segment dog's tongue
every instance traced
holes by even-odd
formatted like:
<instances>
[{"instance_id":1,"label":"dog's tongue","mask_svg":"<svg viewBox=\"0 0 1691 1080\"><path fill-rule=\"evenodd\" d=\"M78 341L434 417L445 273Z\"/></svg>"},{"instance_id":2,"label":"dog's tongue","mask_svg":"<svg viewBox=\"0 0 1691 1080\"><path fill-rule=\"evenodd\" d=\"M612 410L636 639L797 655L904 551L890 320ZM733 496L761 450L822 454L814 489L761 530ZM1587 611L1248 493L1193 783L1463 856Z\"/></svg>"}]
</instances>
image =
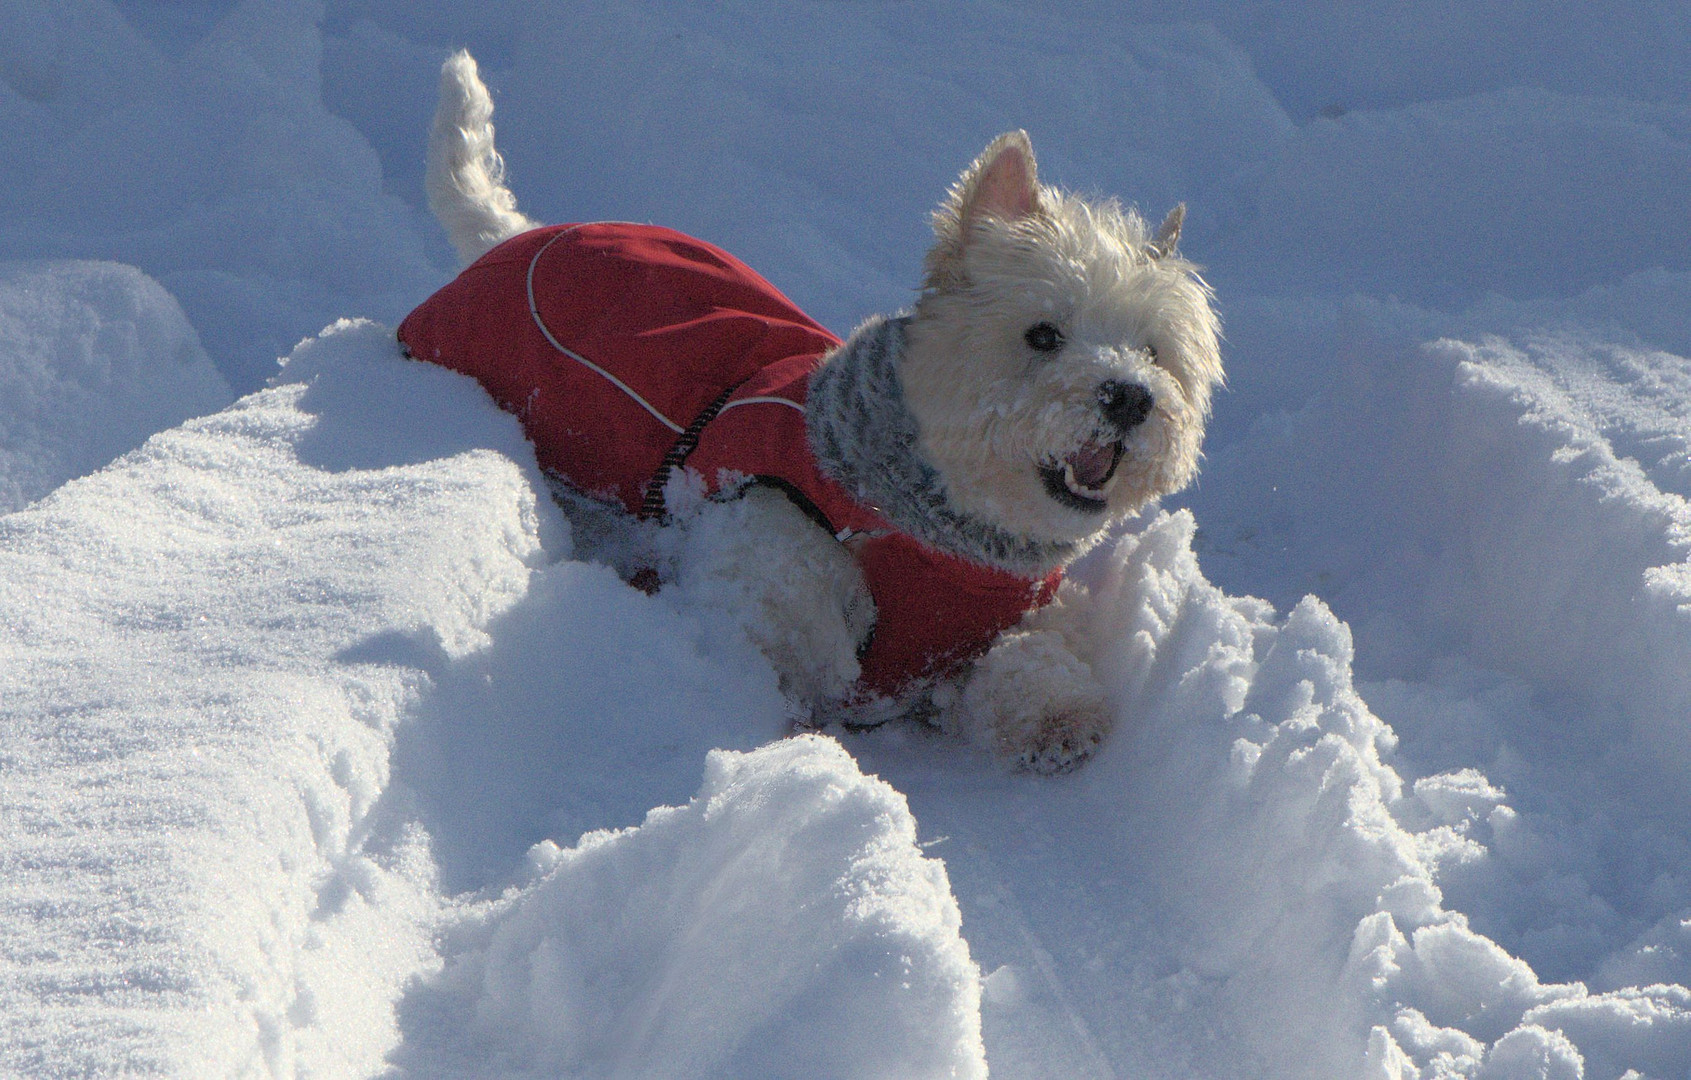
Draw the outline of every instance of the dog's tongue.
<instances>
[{"instance_id":1,"label":"dog's tongue","mask_svg":"<svg viewBox=\"0 0 1691 1080\"><path fill-rule=\"evenodd\" d=\"M1072 474L1076 482L1085 488L1095 490L1101 487L1109 479L1115 464L1116 446L1114 442L1089 442L1075 453L1067 458L1066 462L1072 469Z\"/></svg>"}]
</instances>

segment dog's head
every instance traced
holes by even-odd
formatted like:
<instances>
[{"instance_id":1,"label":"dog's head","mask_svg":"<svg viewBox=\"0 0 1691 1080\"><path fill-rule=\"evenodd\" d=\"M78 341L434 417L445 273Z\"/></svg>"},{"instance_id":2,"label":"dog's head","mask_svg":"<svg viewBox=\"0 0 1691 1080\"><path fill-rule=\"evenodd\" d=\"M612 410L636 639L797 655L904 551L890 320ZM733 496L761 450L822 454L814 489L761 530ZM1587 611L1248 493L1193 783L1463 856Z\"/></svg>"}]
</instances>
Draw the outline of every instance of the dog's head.
<instances>
[{"instance_id":1,"label":"dog's head","mask_svg":"<svg viewBox=\"0 0 1691 1080\"><path fill-rule=\"evenodd\" d=\"M1153 236L1138 216L1113 202L1093 203L1039 184L1029 138L1019 130L997 138L963 174L935 215L936 243L928 255L926 287L909 321L900 377L924 455L939 472L955 510L1031 540L1064 543L1082 542L1148 502L1183 487L1195 473L1213 388L1220 382L1219 325L1207 286L1175 249L1184 208L1177 208Z\"/></svg>"}]
</instances>

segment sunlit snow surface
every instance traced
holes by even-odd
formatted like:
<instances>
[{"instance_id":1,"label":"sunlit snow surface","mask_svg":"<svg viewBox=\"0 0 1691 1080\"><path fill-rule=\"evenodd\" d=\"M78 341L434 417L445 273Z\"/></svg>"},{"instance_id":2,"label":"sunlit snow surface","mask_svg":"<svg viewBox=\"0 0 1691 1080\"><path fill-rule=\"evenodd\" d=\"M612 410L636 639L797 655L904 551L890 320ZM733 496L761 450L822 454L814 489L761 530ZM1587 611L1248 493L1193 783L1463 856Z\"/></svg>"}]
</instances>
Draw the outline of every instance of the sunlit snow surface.
<instances>
[{"instance_id":1,"label":"sunlit snow surface","mask_svg":"<svg viewBox=\"0 0 1691 1080\"><path fill-rule=\"evenodd\" d=\"M1183 1077L1684 1080L1691 1062L1691 170L1691 18L1672 6L1532 15L1499 5L1281 5L1268 14L1230 5L214 3L0 1L0 139L0 186L0 567L0 1072L32 1076ZM516 424L465 379L399 358L388 328L453 270L421 201L421 149L440 59L467 43L484 62L516 191L536 218L659 220L734 249L835 330L907 302L918 278L926 207L992 134L1027 126L1047 180L1190 214L1185 247L1221 295L1230 372L1197 488L1128 527L1082 563L1118 729L1091 764L1059 780L1026 777L920 725L793 740L771 670L745 641L670 591L646 597L575 551Z\"/></svg>"}]
</instances>

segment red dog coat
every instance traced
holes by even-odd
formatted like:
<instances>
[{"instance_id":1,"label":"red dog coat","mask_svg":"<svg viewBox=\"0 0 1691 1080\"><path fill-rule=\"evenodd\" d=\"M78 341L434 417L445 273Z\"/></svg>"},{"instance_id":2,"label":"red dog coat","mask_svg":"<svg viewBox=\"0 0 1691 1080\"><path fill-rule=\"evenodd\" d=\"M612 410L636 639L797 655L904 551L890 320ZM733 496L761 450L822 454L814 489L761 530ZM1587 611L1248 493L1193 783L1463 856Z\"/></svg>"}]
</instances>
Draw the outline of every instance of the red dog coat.
<instances>
[{"instance_id":1,"label":"red dog coat","mask_svg":"<svg viewBox=\"0 0 1691 1080\"><path fill-rule=\"evenodd\" d=\"M893 696L978 655L1028 611L1050 601L1062 573L1031 580L942 552L901 531L818 468L805 433L807 387L824 354L840 342L743 263L709 244L665 228L603 223L536 229L495 247L405 318L397 334L408 354L472 375L524 425L542 467L580 490L645 515L662 512L662 485L676 466L697 470L712 493L751 478L778 486L850 550L864 574L877 611L873 637L861 657L861 689Z\"/></svg>"}]
</instances>

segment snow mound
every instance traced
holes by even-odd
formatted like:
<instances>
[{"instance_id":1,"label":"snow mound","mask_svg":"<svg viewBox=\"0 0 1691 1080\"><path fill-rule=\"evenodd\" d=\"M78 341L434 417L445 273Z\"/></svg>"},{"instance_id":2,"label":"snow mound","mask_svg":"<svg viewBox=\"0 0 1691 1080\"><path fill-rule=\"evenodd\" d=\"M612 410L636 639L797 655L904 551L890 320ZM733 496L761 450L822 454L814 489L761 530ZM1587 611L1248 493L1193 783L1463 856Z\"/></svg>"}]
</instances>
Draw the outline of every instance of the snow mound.
<instances>
[{"instance_id":1,"label":"snow mound","mask_svg":"<svg viewBox=\"0 0 1691 1080\"><path fill-rule=\"evenodd\" d=\"M471 1075L772 1075L800 1056L844 1075L1111 1073L1503 1080L1670 1063L1686 1051L1688 1007L1671 889L1608 966L1608 985L1546 979L1469 915L1514 934L1496 893L1568 863L1542 846L1564 829L1470 765L1402 779L1397 736L1358 692L1351 630L1313 597L1280 616L1268 602L1226 595L1199 571L1190 512L1159 513L1078 567L1118 731L1086 768L1061 780L1028 777L924 726L898 722L863 737L778 740L785 713L768 664L675 589L646 597L601 567L569 560L569 527L547 499L519 426L467 378L400 358L385 328L343 321L293 351L276 386L154 437L113 464L0 521L0 590L9 618L0 712L8 737L4 905L30 916L3 920L8 1065L30 1072L216 1072L235 1061L296 1070ZM1479 411L1470 440L1513 430ZM1587 866L1587 889L1617 891Z\"/></svg>"},{"instance_id":2,"label":"snow mound","mask_svg":"<svg viewBox=\"0 0 1691 1080\"><path fill-rule=\"evenodd\" d=\"M521 594L542 551L531 459L512 422L456 376L403 364L387 330L368 324L342 324L301 349L301 379L159 435L114 464L0 520L0 718L6 782L0 789L0 1016L0 1070L17 1075L221 1075L313 1069L338 1076L371 1072L395 1037L391 1002L402 982L428 961L435 902L428 851L413 829L376 830L395 724L426 682L417 668L343 658L371 635L411 635L451 655L479 647L487 621ZM357 391L370 414L390 419L388 467L356 466L323 438L322 405ZM412 409L465 422L405 425L398 417ZM475 430L475 449L453 445L454 428Z\"/></svg>"},{"instance_id":3,"label":"snow mound","mask_svg":"<svg viewBox=\"0 0 1691 1080\"><path fill-rule=\"evenodd\" d=\"M17 508L133 449L154 432L228 404L232 394L201 349L198 338L173 298L157 283L132 267L96 262L0 263L0 398L6 405L0 417L0 513Z\"/></svg>"},{"instance_id":4,"label":"snow mound","mask_svg":"<svg viewBox=\"0 0 1691 1080\"><path fill-rule=\"evenodd\" d=\"M912 743L912 731L876 733L858 756L908 794L919 820L939 835L972 951L986 976L982 1032L994 1071L1014 1077L1057 1067L1063 1075L1407 1077L1539 1078L1532 1064L1609 1076L1683 1054L1684 987L1633 985L1599 994L1580 982L1550 982L1477 928L1445 893L1452 880L1470 898L1476 867L1501 876L1493 849L1509 852L1537 842L1505 790L1471 767L1405 780L1393 766L1399 739L1358 693L1350 630L1312 597L1282 617L1263 601L1228 596L1204 579L1192 550L1194 520L1185 512L1161 515L1079 569L1092 593L1095 639L1113 643L1098 665L1120 714L1116 733L1086 770L1056 783L978 773L956 759L960 748Z\"/></svg>"},{"instance_id":5,"label":"snow mound","mask_svg":"<svg viewBox=\"0 0 1691 1080\"><path fill-rule=\"evenodd\" d=\"M394 1056L404 1074L482 1076L731 1077L791 1075L857 1077L984 1077L977 970L970 958L942 863L921 855L905 799L885 783L863 776L849 754L831 739L805 735L749 753L712 752L703 787L686 807L653 809L642 826L618 833L594 832L566 851L545 842L530 854L539 878L457 925L450 936L446 971L408 996L400 1015L417 1034Z\"/></svg>"},{"instance_id":6,"label":"snow mound","mask_svg":"<svg viewBox=\"0 0 1691 1080\"><path fill-rule=\"evenodd\" d=\"M1691 763L1691 512L1686 503L1685 359L1671 353L1564 332L1411 344L1421 320L1398 309L1359 302L1340 312L1333 334L1306 341L1308 370L1338 372L1317 395L1294 392L1300 371L1278 376L1299 411L1265 414L1242 440L1213 452L1209 478L1231 489L1224 500L1198 499L1207 525L1206 566L1277 591L1312 586L1358 622L1364 694L1400 737L1393 761L1419 779L1415 794L1474 803L1464 833L1479 846L1437 876L1446 899L1498 953L1496 978L1526 993L1555 992L1519 1015L1522 1023L1562 1032L1594 1076L1685 1060L1682 995L1691 978L1684 926L1691 911L1685 770ZM1447 970L1419 954L1441 939L1401 926L1407 941L1387 948L1398 987L1448 983ZM1391 1030L1407 1049L1434 1045L1395 1020ZM1404 997L1423 1019L1450 1014ZM1510 1046L1560 1047L1521 1036ZM1451 789L1440 777L1472 776Z\"/></svg>"},{"instance_id":7,"label":"snow mound","mask_svg":"<svg viewBox=\"0 0 1691 1080\"><path fill-rule=\"evenodd\" d=\"M1526 1010L1558 990L1539 991L1530 970L1469 929L1462 915L1446 910L1438 883L1444 867L1482 856L1474 835L1504 798L1476 773L1431 777L1409 788L1382 758L1395 748L1396 736L1365 704L1353 686L1351 633L1320 602L1307 598L1281 621L1261 602L1228 598L1203 579L1190 550L1192 520L1185 513L1154 523L1143 536L1125 541L1099 587L1100 633L1118 644L1111 676L1134 732L1086 782L1097 798L1123 798L1125 813L1111 816L1156 890L1155 908L1181 993L1205 998L1230 1036L1192 1064L1201 1074L1225 1068L1228 1061L1259 1061L1262 1074L1360 1075L1395 1044L1371 1045L1364 1036L1409 1008L1429 1015L1442 1033L1492 1042L1516 1028ZM1440 965L1416 982L1388 947L1406 931L1422 939L1470 942L1475 948L1447 950ZM1496 974L1500 962L1531 985L1519 992Z\"/></svg>"},{"instance_id":8,"label":"snow mound","mask_svg":"<svg viewBox=\"0 0 1691 1080\"><path fill-rule=\"evenodd\" d=\"M0 251L64 257L95 253L141 267L178 298L227 380L240 393L259 388L294 342L349 310L395 321L444 276L430 263L414 223L422 217L383 190L379 163L366 141L322 105L322 5L309 2L208 4L217 23L175 56L165 56L107 3L53 4L16 0L0 10L0 128L10 145L30 148L0 162L0 175L13 201L0 228ZM176 12L186 23L197 13Z\"/></svg>"}]
</instances>

